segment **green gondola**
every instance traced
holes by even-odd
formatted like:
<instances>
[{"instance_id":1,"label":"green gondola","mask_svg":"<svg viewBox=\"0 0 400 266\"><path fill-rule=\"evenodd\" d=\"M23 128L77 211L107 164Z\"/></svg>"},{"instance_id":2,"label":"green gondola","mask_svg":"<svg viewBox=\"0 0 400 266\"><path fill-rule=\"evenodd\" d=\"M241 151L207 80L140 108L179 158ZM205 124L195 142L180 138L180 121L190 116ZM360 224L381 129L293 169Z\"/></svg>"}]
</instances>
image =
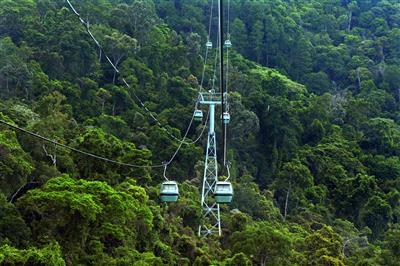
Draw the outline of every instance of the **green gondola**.
<instances>
[{"instance_id":1,"label":"green gondola","mask_svg":"<svg viewBox=\"0 0 400 266\"><path fill-rule=\"evenodd\" d=\"M220 204L229 203L232 201L233 197L233 188L231 183L227 181L218 181L216 184L214 192L214 194L216 202Z\"/></svg>"},{"instance_id":2,"label":"green gondola","mask_svg":"<svg viewBox=\"0 0 400 266\"><path fill-rule=\"evenodd\" d=\"M203 120L203 114L202 110L195 110L194 113L194 120L200 122Z\"/></svg>"},{"instance_id":3,"label":"green gondola","mask_svg":"<svg viewBox=\"0 0 400 266\"><path fill-rule=\"evenodd\" d=\"M230 122L230 114L228 112L224 112L222 116L223 123L225 124L229 124Z\"/></svg>"},{"instance_id":4,"label":"green gondola","mask_svg":"<svg viewBox=\"0 0 400 266\"><path fill-rule=\"evenodd\" d=\"M177 182L173 181L166 181L161 184L160 197L161 201L164 202L175 202L178 200L179 194L179 190Z\"/></svg>"}]
</instances>

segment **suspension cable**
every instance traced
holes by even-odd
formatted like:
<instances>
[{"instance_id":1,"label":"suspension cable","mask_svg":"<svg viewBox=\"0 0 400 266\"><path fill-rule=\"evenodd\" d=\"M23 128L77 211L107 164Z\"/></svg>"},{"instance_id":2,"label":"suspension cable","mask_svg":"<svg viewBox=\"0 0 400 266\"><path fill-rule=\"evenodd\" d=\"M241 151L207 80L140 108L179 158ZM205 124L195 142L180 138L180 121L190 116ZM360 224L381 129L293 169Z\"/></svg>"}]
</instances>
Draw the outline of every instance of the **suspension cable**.
<instances>
[{"instance_id":1,"label":"suspension cable","mask_svg":"<svg viewBox=\"0 0 400 266\"><path fill-rule=\"evenodd\" d=\"M230 46L228 45L226 45L226 55L227 59L226 68L226 85L225 89L227 95L229 91L229 54L229 50ZM228 0L228 4L227 17L228 18L227 23L227 40L231 41L230 40L231 35L230 34L230 0ZM227 101L227 103L226 110L229 111L229 105Z\"/></svg>"},{"instance_id":2,"label":"suspension cable","mask_svg":"<svg viewBox=\"0 0 400 266\"><path fill-rule=\"evenodd\" d=\"M167 130L152 113L145 105L143 101L138 96L126 80L122 76L122 80L125 86L129 88L133 95L140 104L149 115L157 124L160 128L164 131L173 139L179 141L179 144L175 152L169 160L165 163L151 166L151 168L162 167L167 167L174 159L178 153L181 148L183 144L193 144L200 140L206 128L206 124L204 124L203 128L199 136L193 141L185 141L187 137L194 120L194 113L192 116L191 120L183 138L179 139L174 135ZM112 61L108 56L104 49L92 33L90 29L89 25L81 16L69 0L67 2L72 10L84 26L87 32L93 40L98 47L100 51L100 55L104 55L109 64L111 65L115 72L119 74L120 72L116 65ZM99 159L109 162L132 167L137 167L137 165L123 163L99 156L78 150L74 148L63 145L51 140L33 133L37 137L39 137L44 140L51 142L56 145L71 149L71 150ZM218 48L216 52L214 66L214 71L212 89L215 89L216 68L218 52L220 48L220 38L218 38L217 43ZM208 58L208 52L209 48L207 46L201 81L200 90L202 90L203 86L204 79L205 73L205 69ZM210 10L209 28L208 35L208 40L210 39L212 24L213 4L213 0L212 0ZM209 117L209 112L207 116L207 122ZM24 130L25 133L31 133L33 132L28 132ZM197 107L197 101L195 106Z\"/></svg>"},{"instance_id":3,"label":"suspension cable","mask_svg":"<svg viewBox=\"0 0 400 266\"><path fill-rule=\"evenodd\" d=\"M217 71L218 55L220 47L219 46L219 38L217 38L217 41L214 59L213 70L212 72L213 74L211 89L213 91L215 90L216 72ZM210 113L208 109L206 120L204 125L202 128L201 132L197 138L193 141L188 141L185 143L193 144L197 143L200 140L204 133L208 122ZM207 41L210 41L211 37L212 21L213 10L214 0L211 1L210 14L209 25ZM209 47L206 47L206 54L204 63L203 68L202 79L201 77L200 92L203 88L203 83L205 75L206 64L207 64L209 52L208 53ZM196 105L196 110L197 108L197 103Z\"/></svg>"},{"instance_id":4,"label":"suspension cable","mask_svg":"<svg viewBox=\"0 0 400 266\"><path fill-rule=\"evenodd\" d=\"M36 138L40 139L46 142L51 143L57 146L73 151L92 158L119 165L124 166L126 166L136 168L158 168L163 167L163 164L149 166L151 165L138 165L120 162L121 161L117 161L104 157L88 152L83 151L61 143L38 134L27 130L7 122L3 120L0 120L0 123L14 130L19 131L32 136Z\"/></svg>"},{"instance_id":5,"label":"suspension cable","mask_svg":"<svg viewBox=\"0 0 400 266\"><path fill-rule=\"evenodd\" d=\"M211 27L212 23L213 11L214 0L211 0L210 14L209 21L208 37L208 41L210 37L211 35Z\"/></svg>"},{"instance_id":6,"label":"suspension cable","mask_svg":"<svg viewBox=\"0 0 400 266\"><path fill-rule=\"evenodd\" d=\"M219 80L221 96L221 113L222 141L222 145L223 149L222 153L223 161L223 165L226 165L226 142L225 144L226 136L226 124L223 117L224 116L226 111L225 108L225 91L224 74L224 52L223 47L225 43L223 39L224 39L224 19L223 0L218 0L219 20L218 26L219 30L220 50L219 65L219 69L220 75Z\"/></svg>"},{"instance_id":7,"label":"suspension cable","mask_svg":"<svg viewBox=\"0 0 400 266\"><path fill-rule=\"evenodd\" d=\"M226 68L226 82L225 87L226 97L227 99L225 108L226 108L225 112L229 112L229 104L228 100L229 86L229 53L230 45L232 44L227 44L226 47L226 55L227 59ZM226 160L227 154L227 124L224 123L223 128L224 126L223 135L224 133L223 139L224 137L223 145L224 143L223 152L223 163L227 168L228 173L229 171L229 167ZM228 0L228 4L227 17L228 18L227 23L227 39L230 43L230 36L231 38L230 31L230 0Z\"/></svg>"},{"instance_id":8,"label":"suspension cable","mask_svg":"<svg viewBox=\"0 0 400 266\"><path fill-rule=\"evenodd\" d=\"M118 161L104 157L88 152L63 144L33 132L27 130L5 121L0 119L0 123L14 130L19 131L37 138L49 143L51 143L57 146L67 149L92 158L104 161L110 163L119 165L124 166L136 168L159 168L163 167L172 163L182 146L184 142L181 142L174 153L169 160L160 164L154 165L143 165L131 164ZM189 128L184 135L184 139L186 138L189 131ZM192 124L194 119L192 118L190 124Z\"/></svg>"},{"instance_id":9,"label":"suspension cable","mask_svg":"<svg viewBox=\"0 0 400 266\"><path fill-rule=\"evenodd\" d=\"M228 7L227 14L227 35L229 40L230 38L230 0L228 0L228 5L227 9Z\"/></svg>"},{"instance_id":10,"label":"suspension cable","mask_svg":"<svg viewBox=\"0 0 400 266\"><path fill-rule=\"evenodd\" d=\"M223 181L229 181L230 177L231 177L230 166L231 163L228 161L229 162L226 162L225 166L226 166L228 177Z\"/></svg>"},{"instance_id":11,"label":"suspension cable","mask_svg":"<svg viewBox=\"0 0 400 266\"><path fill-rule=\"evenodd\" d=\"M167 166L168 166L165 162L163 172L163 176L166 181L170 181L169 180L166 176Z\"/></svg>"},{"instance_id":12,"label":"suspension cable","mask_svg":"<svg viewBox=\"0 0 400 266\"><path fill-rule=\"evenodd\" d=\"M216 50L214 60L214 67L212 83L212 90L215 90L215 83L217 75L217 71L218 57L220 46L219 48L220 44L219 46L220 41L219 39L219 35L218 33L217 44L216 46L218 47Z\"/></svg>"},{"instance_id":13,"label":"suspension cable","mask_svg":"<svg viewBox=\"0 0 400 266\"><path fill-rule=\"evenodd\" d=\"M203 86L205 74L206 66L209 52L210 46L209 48L206 44L206 49L204 61L202 73L200 85L200 91L204 90L203 89ZM214 0L211 0L210 14L209 25L208 31L207 42L210 41L211 32L212 26L212 22L213 10Z\"/></svg>"},{"instance_id":14,"label":"suspension cable","mask_svg":"<svg viewBox=\"0 0 400 266\"><path fill-rule=\"evenodd\" d=\"M200 140L204 133L206 128L207 123L208 123L210 113L208 110L206 120L204 126L203 126L201 131L199 135L194 141L193 141L189 143L194 144L196 143Z\"/></svg>"},{"instance_id":15,"label":"suspension cable","mask_svg":"<svg viewBox=\"0 0 400 266\"><path fill-rule=\"evenodd\" d=\"M69 146L35 133L22 128L2 120L0 120L0 123L16 131L19 131L39 139L54 144L56 148L58 146L95 159L122 166L137 168L164 168L163 176L167 181L166 174L167 166L172 163L184 143L189 144L184 140L186 139L194 120L194 113L192 116L191 120L183 138L181 140L176 137L166 129L144 104L144 103L132 89L128 82L123 78L121 79L127 88L128 87L140 104L149 114L155 122L159 125L161 129L168 133L172 138L180 142L176 150L169 160L161 164L153 165L141 165L125 163L104 157ZM83 19L69 0L67 1L71 9L85 27L87 32L98 47L100 60L102 55L103 55L116 73L121 73L117 67L108 56L101 45L94 36L91 31L88 23ZM202 90L205 72L205 67L208 57L208 48L207 46L200 88ZM210 14L210 18L208 40L209 40L211 32L212 13L213 7L213 0L212 1ZM217 50L214 65L213 90L215 85L216 64L218 51ZM199 137L191 143L196 143L204 133L206 126L204 126ZM206 122L206 125L209 118L209 113L208 111ZM196 106L197 108L197 101Z\"/></svg>"},{"instance_id":16,"label":"suspension cable","mask_svg":"<svg viewBox=\"0 0 400 266\"><path fill-rule=\"evenodd\" d=\"M98 47L100 51L104 56L115 72L119 74L120 72L118 68L117 67L108 56L104 49L97 39L95 37L91 31L89 25L81 16L73 5L70 0L66 0L72 10L84 26L87 32L92 39ZM185 143L184 139L180 139L173 134L166 128L161 123L152 113L145 105L143 101L138 96L134 91L127 81L123 78L122 79L122 80L125 86L129 88L133 95L140 104L148 114L161 129L169 135L172 139L178 141L180 144L181 142ZM192 118L193 119L194 118L194 114L193 113ZM189 143L191 142L187 143L185 144L191 144ZM190 125L191 127L191 122Z\"/></svg>"}]
</instances>

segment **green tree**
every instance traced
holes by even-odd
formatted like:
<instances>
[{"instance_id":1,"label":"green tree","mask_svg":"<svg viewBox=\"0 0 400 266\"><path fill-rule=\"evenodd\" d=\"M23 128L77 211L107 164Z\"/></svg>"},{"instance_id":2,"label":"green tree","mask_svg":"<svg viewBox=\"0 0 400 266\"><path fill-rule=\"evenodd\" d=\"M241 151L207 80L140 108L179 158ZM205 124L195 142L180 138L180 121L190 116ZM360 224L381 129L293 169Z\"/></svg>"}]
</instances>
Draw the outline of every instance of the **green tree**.
<instances>
[{"instance_id":1,"label":"green tree","mask_svg":"<svg viewBox=\"0 0 400 266\"><path fill-rule=\"evenodd\" d=\"M138 165L149 166L150 152L147 150L138 150L133 143L124 142L113 136L105 134L101 129L90 129L74 140L74 146L79 149L96 155L114 159L115 160ZM76 166L81 176L90 179L107 181L111 184L119 183L123 181L127 178L136 178L142 181L146 181L150 178L148 170L146 167L142 168L135 168L104 163L99 164L97 159L93 158L87 158L86 156L74 153L73 156Z\"/></svg>"},{"instance_id":2,"label":"green tree","mask_svg":"<svg viewBox=\"0 0 400 266\"><path fill-rule=\"evenodd\" d=\"M29 228L13 204L9 203L4 195L0 193L0 243L5 243L3 242L9 241L15 246L19 247L24 246L28 243L30 236L30 230Z\"/></svg>"},{"instance_id":3,"label":"green tree","mask_svg":"<svg viewBox=\"0 0 400 266\"><path fill-rule=\"evenodd\" d=\"M305 198L303 193L306 189L310 188L313 184L313 178L310 171L307 166L303 164L298 160L293 160L283 164L283 166L279 173L278 179L274 185L278 191L278 195L278 201L281 207L283 213L283 217L285 220L288 214L291 210L291 206L299 205L299 202L304 204Z\"/></svg>"},{"instance_id":4,"label":"green tree","mask_svg":"<svg viewBox=\"0 0 400 266\"><path fill-rule=\"evenodd\" d=\"M114 66L118 68L119 65L124 58L135 53L137 49L137 40L127 35L103 26L98 26L93 29L93 31L96 36L100 36L101 39L99 39L108 56L110 57ZM113 69L113 83L115 83L117 73L116 69Z\"/></svg>"},{"instance_id":5,"label":"green tree","mask_svg":"<svg viewBox=\"0 0 400 266\"><path fill-rule=\"evenodd\" d=\"M8 97L20 95L24 95L29 100L29 93L27 85L27 81L30 75L26 61L26 56L13 42L10 37L5 37L0 39L0 62L1 66L0 71L0 96L4 97ZM25 87L25 92L22 91Z\"/></svg>"},{"instance_id":6,"label":"green tree","mask_svg":"<svg viewBox=\"0 0 400 266\"><path fill-rule=\"evenodd\" d=\"M289 231L283 227L270 224L266 222L260 222L248 226L242 231L233 233L230 241L232 242L232 251L236 253L242 252L248 256L253 258L253 262L263 266L271 264L274 265L285 265L290 264L292 252L292 242Z\"/></svg>"},{"instance_id":7,"label":"green tree","mask_svg":"<svg viewBox=\"0 0 400 266\"><path fill-rule=\"evenodd\" d=\"M92 261L100 263L104 259L110 260L119 249L124 246L132 249L139 248L152 228L152 214L146 203L148 199L144 189L131 184L123 185L123 191L117 190L104 183L95 181L75 180L65 175L50 180L40 189L31 190L24 196L17 201L17 207L26 219L30 219L32 238L36 241L43 239L55 240L61 245L65 260L74 264Z\"/></svg>"},{"instance_id":8,"label":"green tree","mask_svg":"<svg viewBox=\"0 0 400 266\"><path fill-rule=\"evenodd\" d=\"M272 199L267 197L267 192L261 192L257 184L253 182L253 178L250 176L243 176L238 179L237 184L234 184L234 189L235 193L233 202L231 203L231 207L239 209L239 210L248 214L254 219L259 220L279 220L281 216L278 209L274 205Z\"/></svg>"},{"instance_id":9,"label":"green tree","mask_svg":"<svg viewBox=\"0 0 400 266\"><path fill-rule=\"evenodd\" d=\"M377 195L370 198L361 211L360 218L363 225L368 226L372 230L373 234L372 238L376 239L383 232L388 228L388 224L392 219L392 209L390 205L383 199Z\"/></svg>"},{"instance_id":10,"label":"green tree","mask_svg":"<svg viewBox=\"0 0 400 266\"><path fill-rule=\"evenodd\" d=\"M62 256L62 251L60 246L57 242L53 242L40 248L33 247L28 249L20 250L6 244L1 246L0 247L0 263L4 265L22 265L26 266L31 265L57 266L63 266L67 265L65 261Z\"/></svg>"},{"instance_id":11,"label":"green tree","mask_svg":"<svg viewBox=\"0 0 400 266\"><path fill-rule=\"evenodd\" d=\"M398 239L400 235L400 230L398 224L390 227L388 231L387 231L385 235L384 246L383 254L382 258L381 263L385 265L396 265L398 262L398 258L400 255L400 246L398 240Z\"/></svg>"},{"instance_id":12,"label":"green tree","mask_svg":"<svg viewBox=\"0 0 400 266\"><path fill-rule=\"evenodd\" d=\"M305 238L306 248L306 253L308 256L308 265L327 265L344 266L342 254L342 240L340 236L331 229L333 228L326 226L310 235Z\"/></svg>"},{"instance_id":13,"label":"green tree","mask_svg":"<svg viewBox=\"0 0 400 266\"><path fill-rule=\"evenodd\" d=\"M23 150L19 142L18 142L16 133L6 126L2 125L0 128L0 177L1 190L4 194L9 195L13 193L22 185L27 181L29 176L34 169L33 163L31 158L28 153ZM1 113L0 114L0 119L9 123L14 124L14 123Z\"/></svg>"}]
</instances>

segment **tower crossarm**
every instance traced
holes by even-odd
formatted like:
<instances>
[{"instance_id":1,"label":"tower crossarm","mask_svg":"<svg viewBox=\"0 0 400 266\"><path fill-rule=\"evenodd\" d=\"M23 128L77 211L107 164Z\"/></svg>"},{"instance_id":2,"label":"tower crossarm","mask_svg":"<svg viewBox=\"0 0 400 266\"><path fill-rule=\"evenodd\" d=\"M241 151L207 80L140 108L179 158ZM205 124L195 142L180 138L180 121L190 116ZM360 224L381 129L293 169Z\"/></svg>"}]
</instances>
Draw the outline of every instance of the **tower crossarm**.
<instances>
[{"instance_id":1,"label":"tower crossarm","mask_svg":"<svg viewBox=\"0 0 400 266\"><path fill-rule=\"evenodd\" d=\"M207 105L221 105L222 103L222 97L221 93L211 92L200 92L198 97L198 101L200 104ZM226 100L226 97L225 98Z\"/></svg>"}]
</instances>

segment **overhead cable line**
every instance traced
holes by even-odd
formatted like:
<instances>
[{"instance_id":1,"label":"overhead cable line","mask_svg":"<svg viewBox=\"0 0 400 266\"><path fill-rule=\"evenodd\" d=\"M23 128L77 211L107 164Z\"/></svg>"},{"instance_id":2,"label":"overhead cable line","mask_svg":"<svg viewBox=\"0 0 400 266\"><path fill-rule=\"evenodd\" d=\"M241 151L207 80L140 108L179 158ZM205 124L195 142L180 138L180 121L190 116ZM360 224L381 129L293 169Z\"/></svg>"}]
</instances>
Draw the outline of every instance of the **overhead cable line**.
<instances>
[{"instance_id":1,"label":"overhead cable line","mask_svg":"<svg viewBox=\"0 0 400 266\"><path fill-rule=\"evenodd\" d=\"M207 45L206 44L206 48L204 61L202 73L200 85L200 92L203 88L203 86L205 74L206 66L208 58L209 51L210 47ZM211 3L210 12L209 27L208 29L207 44L210 40L212 24L213 9L214 1L212 0Z\"/></svg>"},{"instance_id":2,"label":"overhead cable line","mask_svg":"<svg viewBox=\"0 0 400 266\"><path fill-rule=\"evenodd\" d=\"M217 68L218 60L218 56L220 49L219 43L220 44L219 36L218 34L217 43L217 48L215 53L214 62L213 76L212 83L212 90L215 90L215 83L217 76Z\"/></svg>"},{"instance_id":3,"label":"overhead cable line","mask_svg":"<svg viewBox=\"0 0 400 266\"><path fill-rule=\"evenodd\" d=\"M55 145L75 152L95 159L122 166L137 168L164 168L173 162L185 141L187 137L194 120L194 116L192 116L191 120L185 134L180 142L176 150L169 160L157 165L141 165L126 163L118 161L78 149L58 142L38 134L22 128L10 123L0 119L0 123L14 130L19 131L44 141ZM89 27L87 23L83 20L72 4L69 0L67 1L72 10L78 17L82 24L84 24L87 31L107 60L117 73L119 73L118 69L112 62L110 58L109 58L100 44L91 32ZM132 89L132 91L135 97L156 122L160 125L160 123L135 93ZM123 83L129 88L131 89L131 87L127 81L123 77L122 79ZM196 143L201 137L204 131L204 127L200 135L196 140L190 143ZM162 129L166 130L163 126ZM208 121L208 115L207 118Z\"/></svg>"},{"instance_id":4,"label":"overhead cable line","mask_svg":"<svg viewBox=\"0 0 400 266\"><path fill-rule=\"evenodd\" d=\"M0 123L14 130L19 131L44 141L55 145L75 152L95 159L101 160L106 162L123 166L131 167L136 168L161 168L172 163L182 146L183 142L180 143L174 154L170 157L168 161L165 161L160 164L154 165L143 165L131 164L118 161L88 152L60 143L54 140L48 138L41 135L22 128L18 126L5 121L0 119ZM185 139L189 131L189 128L185 133L184 139ZM190 123L193 124L193 118Z\"/></svg>"},{"instance_id":5,"label":"overhead cable line","mask_svg":"<svg viewBox=\"0 0 400 266\"><path fill-rule=\"evenodd\" d=\"M203 66L200 85L200 92L204 89L203 87L207 62L208 62L209 50L213 47L210 47L207 45L211 38L212 22L213 12L214 0L211 0L210 13L209 23L208 28L208 32L206 48ZM191 141L186 141L186 143L190 144L194 144L198 142L200 140L204 133L207 125L210 114L208 110L206 120L199 135L195 140ZM217 60L217 51L216 54L214 61L213 78L212 86L212 90L214 90L215 82L215 75ZM197 101L195 109L197 110ZM218 43L217 46L218 48Z\"/></svg>"},{"instance_id":6,"label":"overhead cable line","mask_svg":"<svg viewBox=\"0 0 400 266\"><path fill-rule=\"evenodd\" d=\"M219 18L219 38L220 44L219 42L220 50L220 63L219 67L220 73L220 78L219 80L221 96L221 118L223 117L226 111L225 108L225 94L224 71L224 49L223 51L224 43L224 33L223 29L224 15L223 4L222 0L218 0ZM222 133L222 140L223 152L222 150L223 158L223 164L226 165L226 138L225 140L226 132L226 124L224 120L225 119L221 119Z\"/></svg>"},{"instance_id":7,"label":"overhead cable line","mask_svg":"<svg viewBox=\"0 0 400 266\"><path fill-rule=\"evenodd\" d=\"M194 144L196 143L200 140L204 133L206 128L207 123L208 123L210 113L208 110L206 120L204 126L203 126L201 131L199 135L196 139L191 142L189 142Z\"/></svg>"},{"instance_id":8,"label":"overhead cable line","mask_svg":"<svg viewBox=\"0 0 400 266\"><path fill-rule=\"evenodd\" d=\"M220 49L219 42L220 44L219 36L218 34L217 40L214 59L212 74L211 85L211 91L215 91L215 85L216 77L218 60L218 56ZM205 74L206 66L208 61L209 51L212 47L213 46L209 47L207 44L206 46L206 50L205 57L201 79L200 88L200 92L204 89L203 87ZM214 0L211 0L210 13L210 15L208 29L207 43L209 43L211 39L212 21L213 16L213 12ZM202 129L200 135L192 142L188 142L191 143L196 143L200 140L204 133L209 120L210 112L208 111L205 123ZM219 35L219 30L218 33Z\"/></svg>"},{"instance_id":9,"label":"overhead cable line","mask_svg":"<svg viewBox=\"0 0 400 266\"><path fill-rule=\"evenodd\" d=\"M226 67L226 79L225 90L226 96L228 96L229 88L229 50L231 45L230 34L230 0L228 0L227 21L227 41L225 41L227 62ZM223 148L223 164L227 167L228 173L229 171L229 164L226 159L227 155L227 124L223 124L223 139L224 137L223 143L224 147ZM229 103L228 100L225 106L225 110L222 111L224 112L229 112Z\"/></svg>"},{"instance_id":10,"label":"overhead cable line","mask_svg":"<svg viewBox=\"0 0 400 266\"><path fill-rule=\"evenodd\" d=\"M129 84L123 77L122 79L124 85L130 89L130 91L138 102L139 102L141 106L149 115L160 128L162 130L168 134L171 138L179 142L180 143L188 144L192 144L192 142L186 142L185 139L181 139L177 137L168 130L162 124L150 110L146 107L144 103ZM70 0L66 0L71 9L78 18L79 20L84 26L86 30L89 35L93 40L98 47L100 51L104 56L107 60L116 73L120 73L119 69L117 67L108 56L104 49L97 39L95 37L91 31L90 28L89 23L86 22L77 11L75 7L73 5ZM192 124L193 123L190 123L187 132L190 128ZM192 115L192 122L193 122L194 115Z\"/></svg>"},{"instance_id":11,"label":"overhead cable line","mask_svg":"<svg viewBox=\"0 0 400 266\"><path fill-rule=\"evenodd\" d=\"M230 38L231 38L230 27L230 0L228 0L227 19L227 40L225 41L226 55L227 59L226 68L226 80L225 91L227 95L229 92L229 54L229 50L232 44ZM226 108L228 112L229 110L229 103L227 103Z\"/></svg>"},{"instance_id":12,"label":"overhead cable line","mask_svg":"<svg viewBox=\"0 0 400 266\"><path fill-rule=\"evenodd\" d=\"M32 136L36 138L40 139L46 142L51 143L57 146L70 150L89 157L111 163L123 166L138 168L159 168L164 167L164 164L154 165L141 165L131 164L113 160L108 158L104 157L88 152L83 151L73 147L63 144L60 143L38 134L27 130L12 124L3 120L0 120L0 124L2 124L17 131L19 131Z\"/></svg>"}]
</instances>

